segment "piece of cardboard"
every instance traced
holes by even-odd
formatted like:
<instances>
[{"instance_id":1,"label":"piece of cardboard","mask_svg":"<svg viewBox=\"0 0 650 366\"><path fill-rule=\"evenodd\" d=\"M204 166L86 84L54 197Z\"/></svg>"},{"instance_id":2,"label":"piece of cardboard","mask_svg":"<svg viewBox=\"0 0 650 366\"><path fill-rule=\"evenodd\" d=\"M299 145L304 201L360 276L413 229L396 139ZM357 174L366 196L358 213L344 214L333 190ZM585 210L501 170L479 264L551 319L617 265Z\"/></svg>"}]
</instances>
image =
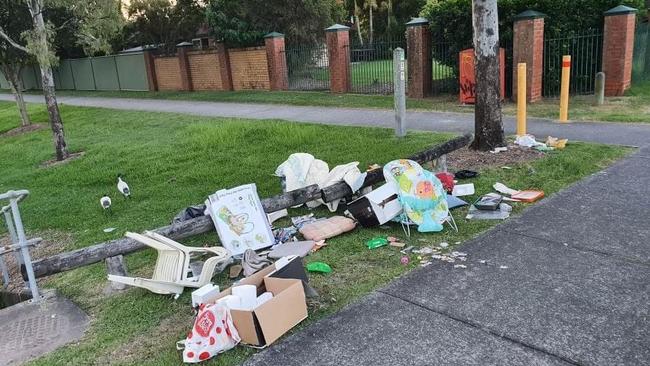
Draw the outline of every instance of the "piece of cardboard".
<instances>
[{"instance_id":1,"label":"piece of cardboard","mask_svg":"<svg viewBox=\"0 0 650 366\"><path fill-rule=\"evenodd\" d=\"M387 183L358 199L352 202L348 205L348 209L354 217L362 226L367 227L382 225L397 216L402 212L402 207L399 201L397 191L393 184Z\"/></svg>"},{"instance_id":2,"label":"piece of cardboard","mask_svg":"<svg viewBox=\"0 0 650 366\"><path fill-rule=\"evenodd\" d=\"M256 286L258 296L267 291L273 293L274 297L252 311L231 310L233 321L243 343L259 348L265 348L307 317L307 308L305 294L302 281L298 279L292 279L265 277L277 270L273 264L242 280L236 285L250 284ZM212 303L223 297L231 294L233 288L228 288L213 298L208 300Z\"/></svg>"},{"instance_id":3,"label":"piece of cardboard","mask_svg":"<svg viewBox=\"0 0 650 366\"><path fill-rule=\"evenodd\" d=\"M288 331L307 317L307 311L306 300L302 282L299 280L268 277L264 279L266 290L274 294L273 298L257 308L254 312L258 320L264 336L265 346L270 345Z\"/></svg>"}]
</instances>

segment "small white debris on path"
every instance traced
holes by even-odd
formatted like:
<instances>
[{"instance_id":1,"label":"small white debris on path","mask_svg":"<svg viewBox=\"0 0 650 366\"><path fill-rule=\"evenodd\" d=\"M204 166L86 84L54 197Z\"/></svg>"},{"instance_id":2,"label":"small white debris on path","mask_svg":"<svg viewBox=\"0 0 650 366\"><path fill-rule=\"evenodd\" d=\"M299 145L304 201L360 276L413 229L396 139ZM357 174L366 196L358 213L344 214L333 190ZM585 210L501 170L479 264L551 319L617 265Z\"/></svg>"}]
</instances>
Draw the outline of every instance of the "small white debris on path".
<instances>
[{"instance_id":1,"label":"small white debris on path","mask_svg":"<svg viewBox=\"0 0 650 366\"><path fill-rule=\"evenodd\" d=\"M510 267L503 265L502 265L498 268L503 269L507 269Z\"/></svg>"},{"instance_id":2,"label":"small white debris on path","mask_svg":"<svg viewBox=\"0 0 650 366\"><path fill-rule=\"evenodd\" d=\"M462 264L458 264L454 265L454 268L467 268L467 266Z\"/></svg>"}]
</instances>

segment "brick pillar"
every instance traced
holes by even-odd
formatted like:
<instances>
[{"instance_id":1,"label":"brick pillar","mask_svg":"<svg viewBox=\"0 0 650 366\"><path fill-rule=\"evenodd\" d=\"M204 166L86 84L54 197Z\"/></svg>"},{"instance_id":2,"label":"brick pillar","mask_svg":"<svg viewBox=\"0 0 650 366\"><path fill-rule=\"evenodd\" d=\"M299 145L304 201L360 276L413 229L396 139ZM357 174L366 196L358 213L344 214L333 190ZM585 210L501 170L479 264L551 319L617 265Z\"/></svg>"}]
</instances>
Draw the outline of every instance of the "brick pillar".
<instances>
[{"instance_id":1,"label":"brick pillar","mask_svg":"<svg viewBox=\"0 0 650 366\"><path fill-rule=\"evenodd\" d=\"M351 89L351 82L349 36L349 27L338 24L336 24L326 29L326 40L328 52L330 77L330 89L332 93L348 93Z\"/></svg>"},{"instance_id":2,"label":"brick pillar","mask_svg":"<svg viewBox=\"0 0 650 366\"><path fill-rule=\"evenodd\" d=\"M430 94L432 86L432 66L431 43L431 36L428 19L420 18L414 18L406 24L407 48L408 96L412 98L423 98Z\"/></svg>"},{"instance_id":3,"label":"brick pillar","mask_svg":"<svg viewBox=\"0 0 650 366\"><path fill-rule=\"evenodd\" d=\"M189 42L182 42L176 46L177 48L177 55L179 62L180 73L181 83L181 90L186 91L192 91L192 87L191 74L189 65L189 61L187 53L189 49L194 45Z\"/></svg>"},{"instance_id":4,"label":"brick pillar","mask_svg":"<svg viewBox=\"0 0 650 366\"><path fill-rule=\"evenodd\" d=\"M224 43L216 43L215 46L220 67L220 72L222 84L223 91L230 91L234 90L233 86L229 55L227 47Z\"/></svg>"},{"instance_id":5,"label":"brick pillar","mask_svg":"<svg viewBox=\"0 0 650 366\"><path fill-rule=\"evenodd\" d=\"M154 58L153 54L153 50L149 49L145 49L143 52L144 61L145 69L147 77L149 91L157 91L158 89Z\"/></svg>"},{"instance_id":6,"label":"brick pillar","mask_svg":"<svg viewBox=\"0 0 650 366\"><path fill-rule=\"evenodd\" d=\"M285 39L283 34L275 32L265 35L265 44L267 56L269 74L271 90L288 90L288 75L285 50Z\"/></svg>"},{"instance_id":7,"label":"brick pillar","mask_svg":"<svg viewBox=\"0 0 650 366\"><path fill-rule=\"evenodd\" d=\"M528 102L535 102L542 99L543 64L544 46L544 20L545 14L530 10L518 14L514 19L513 62L513 85L512 100L517 101L517 93L518 63L526 63L527 67L526 83L527 89L527 98Z\"/></svg>"},{"instance_id":8,"label":"brick pillar","mask_svg":"<svg viewBox=\"0 0 650 366\"><path fill-rule=\"evenodd\" d=\"M631 85L632 63L634 44L636 9L621 5L605 12L602 68L605 75L605 96L621 96Z\"/></svg>"}]
</instances>

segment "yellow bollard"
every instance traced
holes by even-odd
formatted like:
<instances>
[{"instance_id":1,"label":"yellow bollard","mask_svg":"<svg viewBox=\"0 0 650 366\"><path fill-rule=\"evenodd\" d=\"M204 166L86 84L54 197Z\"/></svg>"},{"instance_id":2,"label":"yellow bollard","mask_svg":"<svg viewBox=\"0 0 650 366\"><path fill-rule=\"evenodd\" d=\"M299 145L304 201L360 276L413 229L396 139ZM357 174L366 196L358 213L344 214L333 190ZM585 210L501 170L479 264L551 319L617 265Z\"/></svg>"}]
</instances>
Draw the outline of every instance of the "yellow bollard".
<instances>
[{"instance_id":1,"label":"yellow bollard","mask_svg":"<svg viewBox=\"0 0 650 366\"><path fill-rule=\"evenodd\" d=\"M527 98L527 91L526 78L527 74L526 67L526 63L518 63L517 80L517 136L522 136L526 134Z\"/></svg>"},{"instance_id":2,"label":"yellow bollard","mask_svg":"<svg viewBox=\"0 0 650 366\"><path fill-rule=\"evenodd\" d=\"M571 55L564 55L562 62L561 91L560 98L560 111L559 122L568 122L569 93L570 76L571 64Z\"/></svg>"}]
</instances>

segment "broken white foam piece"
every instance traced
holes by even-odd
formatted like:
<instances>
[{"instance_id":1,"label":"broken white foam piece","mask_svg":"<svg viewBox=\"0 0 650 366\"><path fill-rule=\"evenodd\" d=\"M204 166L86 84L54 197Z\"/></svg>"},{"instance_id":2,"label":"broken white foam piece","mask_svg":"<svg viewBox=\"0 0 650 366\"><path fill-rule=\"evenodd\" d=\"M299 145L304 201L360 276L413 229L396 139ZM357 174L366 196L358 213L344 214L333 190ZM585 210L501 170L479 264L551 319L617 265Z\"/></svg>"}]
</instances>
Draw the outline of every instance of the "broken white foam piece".
<instances>
[{"instance_id":1,"label":"broken white foam piece","mask_svg":"<svg viewBox=\"0 0 650 366\"><path fill-rule=\"evenodd\" d=\"M508 187L504 184L499 182L496 182L493 186L494 189L499 192L503 194L511 195L519 193L520 191L515 190Z\"/></svg>"},{"instance_id":2,"label":"broken white foam piece","mask_svg":"<svg viewBox=\"0 0 650 366\"><path fill-rule=\"evenodd\" d=\"M454 265L454 268L467 268L467 266L462 264L458 264Z\"/></svg>"},{"instance_id":3,"label":"broken white foam piece","mask_svg":"<svg viewBox=\"0 0 650 366\"><path fill-rule=\"evenodd\" d=\"M479 263L483 264L487 264L487 261L485 260L479 260Z\"/></svg>"},{"instance_id":4,"label":"broken white foam piece","mask_svg":"<svg viewBox=\"0 0 650 366\"><path fill-rule=\"evenodd\" d=\"M494 154L507 151L509 149L506 147L496 147L495 149L490 151L490 153L494 153Z\"/></svg>"},{"instance_id":5,"label":"broken white foam piece","mask_svg":"<svg viewBox=\"0 0 650 366\"><path fill-rule=\"evenodd\" d=\"M444 248L446 248L450 245L446 242L443 242L439 244L439 247Z\"/></svg>"}]
</instances>

